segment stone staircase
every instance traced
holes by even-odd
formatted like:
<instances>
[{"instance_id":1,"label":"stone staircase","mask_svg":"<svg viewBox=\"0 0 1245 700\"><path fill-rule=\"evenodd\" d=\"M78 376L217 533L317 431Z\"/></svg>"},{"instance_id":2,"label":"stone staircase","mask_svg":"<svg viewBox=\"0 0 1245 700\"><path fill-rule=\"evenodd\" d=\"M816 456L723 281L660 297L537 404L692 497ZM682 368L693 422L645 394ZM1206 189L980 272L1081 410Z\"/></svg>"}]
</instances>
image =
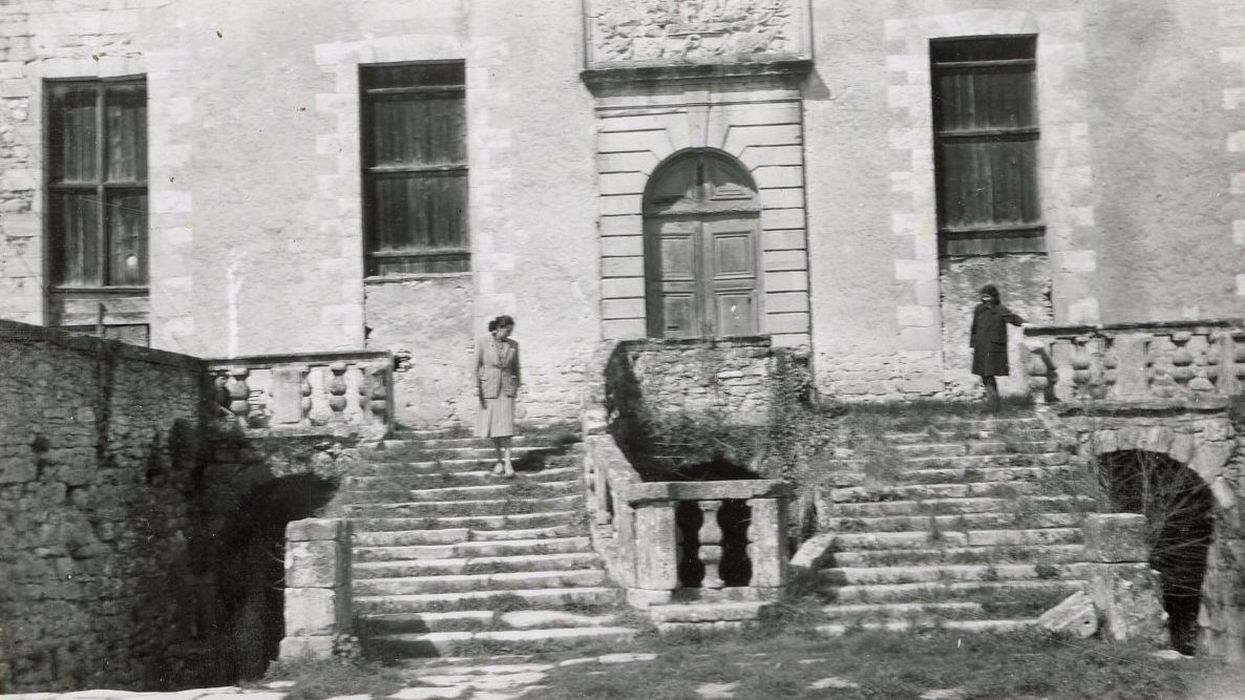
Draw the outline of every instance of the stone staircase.
<instances>
[{"instance_id":1,"label":"stone staircase","mask_svg":"<svg viewBox=\"0 0 1245 700\"><path fill-rule=\"evenodd\" d=\"M823 631L837 634L852 628L901 630L929 626L968 630L1010 630L1032 626L1042 612L1082 587L1084 572L1080 522L1093 505L1079 471L1034 417L944 420L924 432L890 432L867 450L846 451L832 466L841 477L822 499L830 514L829 530L836 533L829 562L819 573L822 592L834 602L823 608L830 621Z\"/></svg>"},{"instance_id":2,"label":"stone staircase","mask_svg":"<svg viewBox=\"0 0 1245 700\"><path fill-rule=\"evenodd\" d=\"M430 432L410 432L386 440L369 455L369 462L345 479L343 508L354 529L352 568L354 614L361 639L369 655L394 658L553 647L585 640L613 640L630 637L635 631L620 624L614 610L622 600L621 591L611 583L589 540L584 511L583 481L573 445L555 445L549 437L518 437L513 451L517 475L510 479L492 475L493 454L489 441Z\"/></svg>"}]
</instances>

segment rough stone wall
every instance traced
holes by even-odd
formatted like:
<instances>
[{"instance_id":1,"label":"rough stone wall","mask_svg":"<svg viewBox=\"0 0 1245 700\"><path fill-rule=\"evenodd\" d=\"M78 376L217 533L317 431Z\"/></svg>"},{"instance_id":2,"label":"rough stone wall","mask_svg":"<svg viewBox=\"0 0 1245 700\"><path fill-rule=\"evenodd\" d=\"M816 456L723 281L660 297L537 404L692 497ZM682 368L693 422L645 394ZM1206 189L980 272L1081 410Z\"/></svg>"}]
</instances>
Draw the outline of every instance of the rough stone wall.
<instances>
[{"instance_id":1,"label":"rough stone wall","mask_svg":"<svg viewBox=\"0 0 1245 700\"><path fill-rule=\"evenodd\" d=\"M63 690L91 687L155 687L185 680L224 680L194 677L194 670L211 668L196 657L205 632L196 616L192 537L201 377L198 362L190 358L0 321L0 391L6 397L0 415L0 581L0 692Z\"/></svg>"},{"instance_id":2,"label":"rough stone wall","mask_svg":"<svg viewBox=\"0 0 1245 700\"><path fill-rule=\"evenodd\" d=\"M656 414L717 415L724 424L763 425L769 419L772 390L770 380L774 372L774 357L767 339L738 339L712 342L675 340L632 341L621 343L607 369L607 384L615 401L625 396L626 412L638 409Z\"/></svg>"}]
</instances>

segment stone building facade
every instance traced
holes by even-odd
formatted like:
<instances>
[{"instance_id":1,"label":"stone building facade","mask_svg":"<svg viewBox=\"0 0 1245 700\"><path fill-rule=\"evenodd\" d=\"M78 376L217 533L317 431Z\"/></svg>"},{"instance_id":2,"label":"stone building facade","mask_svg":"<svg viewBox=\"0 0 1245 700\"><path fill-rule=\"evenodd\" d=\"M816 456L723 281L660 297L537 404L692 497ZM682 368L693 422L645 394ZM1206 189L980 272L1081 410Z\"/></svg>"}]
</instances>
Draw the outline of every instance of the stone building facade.
<instances>
[{"instance_id":1,"label":"stone building facade","mask_svg":"<svg viewBox=\"0 0 1245 700\"><path fill-rule=\"evenodd\" d=\"M994 280L1015 310L1036 323L1107 323L1235 316L1243 310L1245 225L1245 8L1236 0L1078 2L793 0L546 0L513 4L431 0L314 0L297 4L169 0L31 0L0 5L0 318L85 328L204 358L378 348L397 354L396 411L404 425L431 426L461 423L473 411L472 346L488 318L504 312L518 317L526 383L521 418L538 423L570 419L578 409L585 359L601 339L767 335L774 346L807 346L820 391L850 400L962 395L973 390L966 352L967 321L978 285ZM454 158L392 165L375 147L384 99L429 89L457 106ZM67 171L68 94L104 94L123 77L145 100L97 112L107 160L128 149L122 123L141 131L146 170L117 180ZM376 243L378 218L422 231L424 251L391 267ZM97 231L99 250L65 242L66 202L89 185L105 205L73 226ZM430 172L458 195L447 205L462 210L421 229L415 192ZM408 66L449 66L455 80L395 88L376 75ZM385 208L383 178L406 176L408 219ZM95 254L103 272L66 274L67 258ZM975 109L950 107L972 84L985 96ZM996 188L994 204L963 204L975 188Z\"/></svg>"}]
</instances>

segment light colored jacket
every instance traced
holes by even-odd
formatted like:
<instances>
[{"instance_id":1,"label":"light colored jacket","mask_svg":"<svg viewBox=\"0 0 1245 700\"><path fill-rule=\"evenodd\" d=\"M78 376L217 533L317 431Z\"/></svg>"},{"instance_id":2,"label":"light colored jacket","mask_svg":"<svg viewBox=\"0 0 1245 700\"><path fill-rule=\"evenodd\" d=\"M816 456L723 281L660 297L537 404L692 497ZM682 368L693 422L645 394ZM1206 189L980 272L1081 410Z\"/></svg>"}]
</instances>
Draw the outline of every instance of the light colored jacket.
<instances>
[{"instance_id":1,"label":"light colored jacket","mask_svg":"<svg viewBox=\"0 0 1245 700\"><path fill-rule=\"evenodd\" d=\"M486 335L476 343L476 366L478 389L480 398L496 398L502 396L512 397L516 396L520 383L519 347L517 342L508 338L498 343L492 335Z\"/></svg>"}]
</instances>

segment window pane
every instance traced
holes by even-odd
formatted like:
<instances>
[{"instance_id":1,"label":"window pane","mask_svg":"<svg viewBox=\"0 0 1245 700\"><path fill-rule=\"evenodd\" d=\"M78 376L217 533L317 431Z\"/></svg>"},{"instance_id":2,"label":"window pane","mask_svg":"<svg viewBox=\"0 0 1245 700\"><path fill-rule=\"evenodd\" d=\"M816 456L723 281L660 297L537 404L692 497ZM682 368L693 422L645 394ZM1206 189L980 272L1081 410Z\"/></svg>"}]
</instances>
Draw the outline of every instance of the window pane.
<instances>
[{"instance_id":1,"label":"window pane","mask_svg":"<svg viewBox=\"0 0 1245 700\"><path fill-rule=\"evenodd\" d=\"M952 71L940 71L935 76L935 128L940 131L948 131L999 128L1033 127L1037 122L1033 107L1034 73L1029 68L1021 67L986 72Z\"/></svg>"},{"instance_id":2,"label":"window pane","mask_svg":"<svg viewBox=\"0 0 1245 700\"><path fill-rule=\"evenodd\" d=\"M90 182L98 180L99 174L97 151L98 144L97 125L97 90L89 87L54 85L49 88L52 117L49 137L51 178L55 182Z\"/></svg>"},{"instance_id":3,"label":"window pane","mask_svg":"<svg viewBox=\"0 0 1245 700\"><path fill-rule=\"evenodd\" d=\"M464 99L460 96L433 96L413 97L408 94L375 99L371 105L372 123L372 141L366 165L436 165L459 164L466 162Z\"/></svg>"},{"instance_id":4,"label":"window pane","mask_svg":"<svg viewBox=\"0 0 1245 700\"><path fill-rule=\"evenodd\" d=\"M147 197L145 192L111 193L106 211L110 249L110 285L138 286L147 284L146 246L147 214Z\"/></svg>"},{"instance_id":5,"label":"window pane","mask_svg":"<svg viewBox=\"0 0 1245 700\"><path fill-rule=\"evenodd\" d=\"M146 130L146 96L145 87L138 85L110 86L106 94L106 116L108 181L141 182L146 180L147 155Z\"/></svg>"},{"instance_id":6,"label":"window pane","mask_svg":"<svg viewBox=\"0 0 1245 700\"><path fill-rule=\"evenodd\" d=\"M1036 141L1031 138L1021 139L990 138L979 140L944 140L939 143L940 170L939 177L940 226L950 228L996 224L1033 223L1040 220L1035 177Z\"/></svg>"},{"instance_id":7,"label":"window pane","mask_svg":"<svg viewBox=\"0 0 1245 700\"><path fill-rule=\"evenodd\" d=\"M468 253L447 253L445 254L426 254L391 257L374 257L369 262L368 275L405 274L447 273L466 272L470 270L470 257Z\"/></svg>"},{"instance_id":8,"label":"window pane","mask_svg":"<svg viewBox=\"0 0 1245 700\"><path fill-rule=\"evenodd\" d=\"M50 197L52 264L55 283L66 286L102 286L104 282L99 264L100 240L101 231L98 212L98 200L93 191L89 193L55 193Z\"/></svg>"},{"instance_id":9,"label":"window pane","mask_svg":"<svg viewBox=\"0 0 1245 700\"><path fill-rule=\"evenodd\" d=\"M459 62L366 66L361 70L361 86L364 90L421 86L460 86L464 84L465 75L464 64Z\"/></svg>"},{"instance_id":10,"label":"window pane","mask_svg":"<svg viewBox=\"0 0 1245 700\"><path fill-rule=\"evenodd\" d=\"M370 250L383 251L454 247L466 247L466 225L467 181L465 172L441 175L410 175L399 177L377 177L372 179L371 205L372 243Z\"/></svg>"}]
</instances>

